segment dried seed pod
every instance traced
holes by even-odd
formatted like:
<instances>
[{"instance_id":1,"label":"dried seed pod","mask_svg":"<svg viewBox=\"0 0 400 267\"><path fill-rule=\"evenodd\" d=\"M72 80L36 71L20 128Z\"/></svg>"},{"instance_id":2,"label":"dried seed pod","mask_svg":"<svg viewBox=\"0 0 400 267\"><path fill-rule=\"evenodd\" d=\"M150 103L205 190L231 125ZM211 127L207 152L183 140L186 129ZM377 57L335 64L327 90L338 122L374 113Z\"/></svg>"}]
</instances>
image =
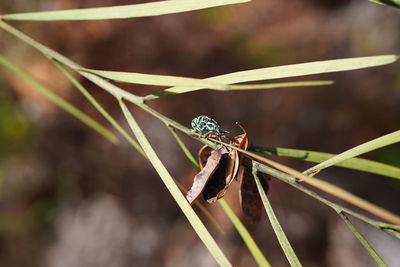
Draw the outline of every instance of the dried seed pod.
<instances>
[{"instance_id":1,"label":"dried seed pod","mask_svg":"<svg viewBox=\"0 0 400 267\"><path fill-rule=\"evenodd\" d=\"M240 183L239 195L240 201L241 206L243 213L248 220L254 223L260 222L261 217L263 204L259 193L250 167L244 165L242 169L243 170L238 178ZM264 191L267 193L269 185L268 186L267 176L263 173L259 173L257 174Z\"/></svg>"},{"instance_id":2,"label":"dried seed pod","mask_svg":"<svg viewBox=\"0 0 400 267\"><path fill-rule=\"evenodd\" d=\"M221 157L218 168L209 180L207 184L204 189L203 194L204 199L211 203L215 202L215 201L224 196L227 190L234 179L237 173L239 166L239 162L238 155L237 151L232 149L228 147L223 147L225 150ZM204 158L206 154L209 150L203 147L199 156L199 160L204 162Z\"/></svg>"},{"instance_id":3,"label":"dried seed pod","mask_svg":"<svg viewBox=\"0 0 400 267\"><path fill-rule=\"evenodd\" d=\"M199 195L202 191L204 199L211 203L223 197L232 182L236 176L239 168L239 159L237 151L228 147L223 146L217 149L213 149L207 146L203 146L200 150L198 154L200 166L203 169L196 175L191 189L186 196L191 204Z\"/></svg>"},{"instance_id":4,"label":"dried seed pod","mask_svg":"<svg viewBox=\"0 0 400 267\"><path fill-rule=\"evenodd\" d=\"M240 183L239 192L239 197L243 213L248 220L254 223L256 223L260 221L262 213L262 201L257 188L250 166L245 166L243 162L244 154L239 153L239 160L241 164L238 172L237 179ZM246 132L242 126L238 123L236 124L243 130L243 134L235 136L232 143L236 146L244 150L247 150L249 143ZM262 173L258 173L259 180L265 192L267 193L268 187L267 175Z\"/></svg>"},{"instance_id":5,"label":"dried seed pod","mask_svg":"<svg viewBox=\"0 0 400 267\"><path fill-rule=\"evenodd\" d=\"M203 165L201 170L194 178L193 184L191 188L187 193L186 197L191 205L194 201L200 194L204 189L206 185L209 180L213 175L219 166L222 155L228 153L224 147L223 148L212 150L208 157L205 165Z\"/></svg>"},{"instance_id":6,"label":"dried seed pod","mask_svg":"<svg viewBox=\"0 0 400 267\"><path fill-rule=\"evenodd\" d=\"M186 197L191 204L201 193L206 201L212 203L223 197L232 183L236 178L240 183L240 188L239 195L242 208L244 215L252 221L256 222L260 220L262 211L262 203L250 167L243 165L244 154L232 148L224 146L214 149L204 145L200 150L198 155L199 163L202 169L194 178L192 187ZM236 124L243 130L243 134L235 136L230 142L230 144L246 151L249 143L246 131L239 123ZM265 191L268 190L267 176L261 173L259 173L260 181Z\"/></svg>"}]
</instances>

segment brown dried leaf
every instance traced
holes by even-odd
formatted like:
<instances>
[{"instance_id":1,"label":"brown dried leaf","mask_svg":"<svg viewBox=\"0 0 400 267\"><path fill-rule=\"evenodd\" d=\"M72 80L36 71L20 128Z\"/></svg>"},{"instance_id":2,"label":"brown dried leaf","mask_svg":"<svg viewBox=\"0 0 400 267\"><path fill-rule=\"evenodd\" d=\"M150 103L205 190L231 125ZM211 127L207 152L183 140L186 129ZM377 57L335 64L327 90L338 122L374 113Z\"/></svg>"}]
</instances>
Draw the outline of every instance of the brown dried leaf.
<instances>
[{"instance_id":1,"label":"brown dried leaf","mask_svg":"<svg viewBox=\"0 0 400 267\"><path fill-rule=\"evenodd\" d=\"M240 201L243 213L248 220L254 223L256 223L260 221L262 213L262 208L263 204L260 196L252 173L250 168L244 165L240 174L241 176L237 175L240 182L240 186L239 193ZM266 194L268 190L268 185L267 176L263 173L258 173L259 180Z\"/></svg>"},{"instance_id":2,"label":"brown dried leaf","mask_svg":"<svg viewBox=\"0 0 400 267\"><path fill-rule=\"evenodd\" d=\"M192 204L194 200L198 197L203 190L204 190L207 183L213 175L220 163L223 154L229 154L223 146L222 148L213 150L211 151L206 163L202 169L194 178L193 184L191 188L186 195L186 197L190 204Z\"/></svg>"},{"instance_id":3,"label":"brown dried leaf","mask_svg":"<svg viewBox=\"0 0 400 267\"><path fill-rule=\"evenodd\" d=\"M220 163L217 169L208 182L204 189L203 194L204 199L211 203L215 202L215 201L224 196L230 184L231 180L233 180L234 174L232 173L235 169L235 162L237 158L237 153L231 153L232 149L227 147L223 147L225 153L223 153L221 158Z\"/></svg>"}]
</instances>

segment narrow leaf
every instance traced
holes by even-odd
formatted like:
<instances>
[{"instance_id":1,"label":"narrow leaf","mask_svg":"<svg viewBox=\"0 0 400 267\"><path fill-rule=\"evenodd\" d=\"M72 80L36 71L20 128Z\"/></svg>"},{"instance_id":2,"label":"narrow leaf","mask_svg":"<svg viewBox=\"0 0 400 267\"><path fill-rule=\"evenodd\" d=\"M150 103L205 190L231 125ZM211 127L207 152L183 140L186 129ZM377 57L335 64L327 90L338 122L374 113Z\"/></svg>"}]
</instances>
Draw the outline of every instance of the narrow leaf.
<instances>
[{"instance_id":1,"label":"narrow leaf","mask_svg":"<svg viewBox=\"0 0 400 267\"><path fill-rule=\"evenodd\" d=\"M357 229L343 212L339 212L340 217L341 217L352 232L353 234L363 246L375 261L380 267L387 267L387 265L377 253L374 249L365 238Z\"/></svg>"},{"instance_id":2,"label":"narrow leaf","mask_svg":"<svg viewBox=\"0 0 400 267\"><path fill-rule=\"evenodd\" d=\"M80 71L91 73L102 77L108 79L118 82L149 85L160 86L173 86L194 87L194 90L199 90L195 88L201 87L205 89L211 89L223 91L238 90L258 90L282 88L294 87L317 86L329 85L333 84L333 81L310 81L288 82L261 84L252 84L230 85L209 80L174 76L146 74L130 72L106 71L90 69L80 69ZM173 92L166 93L166 91L158 91L159 96L174 94ZM150 99L154 96L150 94L149 99L145 98L146 101Z\"/></svg>"},{"instance_id":3,"label":"narrow leaf","mask_svg":"<svg viewBox=\"0 0 400 267\"><path fill-rule=\"evenodd\" d=\"M77 20L90 20L113 19L119 19L140 17L155 16L176 13L189 11L225 5L248 2L249 0L180 0L171 0L167 1L163 1L128 5L105 7L64 10L39 12L19 13L5 15L1 17L6 20L25 20L48 21Z\"/></svg>"},{"instance_id":4,"label":"narrow leaf","mask_svg":"<svg viewBox=\"0 0 400 267\"><path fill-rule=\"evenodd\" d=\"M310 174L334 165L345 160L349 159L376 149L396 143L400 141L400 129L398 131L391 133L362 144L358 146L352 148L329 159L320 163L309 169L304 172L306 174Z\"/></svg>"},{"instance_id":5,"label":"narrow leaf","mask_svg":"<svg viewBox=\"0 0 400 267\"><path fill-rule=\"evenodd\" d=\"M255 90L272 89L281 88L296 87L317 86L332 85L334 82L330 80L322 80L318 81L307 81L285 82L274 83L258 84L250 84L230 85L226 85L227 89L225 90Z\"/></svg>"},{"instance_id":6,"label":"narrow leaf","mask_svg":"<svg viewBox=\"0 0 400 267\"><path fill-rule=\"evenodd\" d=\"M232 266L204 225L180 191L178 187L174 182L170 174L160 160L149 142L123 101L119 99L120 106L132 130L148 158L171 194L185 215L200 238L218 263L222 266Z\"/></svg>"},{"instance_id":7,"label":"narrow leaf","mask_svg":"<svg viewBox=\"0 0 400 267\"><path fill-rule=\"evenodd\" d=\"M381 175L393 178L400 179L400 168L390 165L370 160L359 158L350 158L343 161L335 163L334 166L352 169L367 172ZM291 149L287 148L273 147L259 147L253 146L248 150L264 153L268 155L272 155L282 157L286 157L293 158L306 161L319 163L327 160L337 155L333 154L321 152L306 150Z\"/></svg>"},{"instance_id":8,"label":"narrow leaf","mask_svg":"<svg viewBox=\"0 0 400 267\"><path fill-rule=\"evenodd\" d=\"M312 62L298 64L279 66L237 72L213 77L207 79L205 80L229 84L273 79L284 78L302 76L306 75L326 73L359 69L389 64L394 62L399 58L395 55L384 55L380 56L362 57L356 58L338 59L332 60ZM159 92L153 95L145 96L147 100L158 98L159 95L168 94L175 94L188 92L196 90L204 89L204 87L174 87L164 90L163 94Z\"/></svg>"},{"instance_id":9,"label":"narrow leaf","mask_svg":"<svg viewBox=\"0 0 400 267\"><path fill-rule=\"evenodd\" d=\"M108 140L113 143L118 143L119 141L115 135L100 124L84 113L57 95L34 79L34 78L12 63L5 58L0 54L0 64L12 71L30 85L41 94L50 101L72 115L91 128L103 136Z\"/></svg>"},{"instance_id":10,"label":"narrow leaf","mask_svg":"<svg viewBox=\"0 0 400 267\"><path fill-rule=\"evenodd\" d=\"M190 87L199 86L212 89L223 90L227 88L227 85L221 83L204 80L200 79L183 77L163 75L158 75L148 74L129 72L107 71L96 70L90 69L80 69L80 71L88 72L117 82L121 82L128 83L149 85L160 86L186 86Z\"/></svg>"},{"instance_id":11,"label":"narrow leaf","mask_svg":"<svg viewBox=\"0 0 400 267\"><path fill-rule=\"evenodd\" d=\"M257 169L253 168L253 175L260 195L265 209L272 226L280 244L291 266L302 266L287 238L276 216L269 201L261 183L257 175Z\"/></svg>"},{"instance_id":12,"label":"narrow leaf","mask_svg":"<svg viewBox=\"0 0 400 267\"><path fill-rule=\"evenodd\" d=\"M186 86L184 90L180 92L180 87L174 87L178 89L176 90L168 89L156 92L157 93L150 94L144 97L144 100L151 100L166 96L194 91L205 89L212 89L222 91L229 91L252 90L256 90L275 89L279 88L302 87L331 85L335 82L328 80L327 81L323 80L321 81L311 81L289 82L270 83L260 84L251 84L229 85L224 85L223 89L216 88L212 88L211 86L192 87L192 89ZM209 81L204 79L203 81Z\"/></svg>"}]
</instances>

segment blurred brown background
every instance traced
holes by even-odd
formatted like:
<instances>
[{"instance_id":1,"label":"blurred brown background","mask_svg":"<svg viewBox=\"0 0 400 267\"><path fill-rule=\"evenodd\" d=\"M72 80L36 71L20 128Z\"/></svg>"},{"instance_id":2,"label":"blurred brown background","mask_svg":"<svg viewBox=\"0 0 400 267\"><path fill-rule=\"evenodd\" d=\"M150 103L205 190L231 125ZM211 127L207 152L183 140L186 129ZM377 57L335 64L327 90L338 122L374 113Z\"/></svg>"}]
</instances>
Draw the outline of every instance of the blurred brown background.
<instances>
[{"instance_id":1,"label":"blurred brown background","mask_svg":"<svg viewBox=\"0 0 400 267\"><path fill-rule=\"evenodd\" d=\"M1 69L0 94L0 266L216 266L215 262L198 238L151 166L126 143L114 146L71 116L55 107L8 71ZM201 78L248 69L328 59L398 53L400 48L400 18L398 9L381 6L364 0L297 0L283 1L255 0L249 3L159 17L105 21L73 22L32 22L12 24L37 40L87 67L101 69L187 76ZM399 129L400 109L400 63L389 66L309 77L302 79L334 79L334 86L225 93L205 90L161 99L151 102L152 107L188 127L193 117L203 114L216 118L226 130L237 133L234 122L238 121L245 126L253 145L278 146L338 153L358 144ZM269 196L282 225L304 266L375 266L373 262L334 211L285 184L271 179ZM0 51L50 88L104 124L109 125L43 56L10 35L0 31ZM396 213L400 213L400 184L389 178L331 167L319 176ZM156 119L132 106L135 115L172 175L189 188L195 172L165 127ZM219 206L205 204L223 226L226 234L219 233L203 214L196 209L234 266L256 266L255 262ZM0 13L104 6L135 3L140 1L42 0L6 0L0 2ZM265 216L259 225L247 224L251 233L273 266L289 266ZM400 241L361 222L354 221L390 266L399 266ZM113 98L87 81L81 81L127 129L127 126ZM393 145L368 154L364 157L400 166L400 145ZM236 185L229 190L226 199L241 217ZM122 86L141 96L161 88L128 85ZM312 165L293 160L276 159L301 171ZM195 154L201 145L192 139L183 137Z\"/></svg>"}]
</instances>

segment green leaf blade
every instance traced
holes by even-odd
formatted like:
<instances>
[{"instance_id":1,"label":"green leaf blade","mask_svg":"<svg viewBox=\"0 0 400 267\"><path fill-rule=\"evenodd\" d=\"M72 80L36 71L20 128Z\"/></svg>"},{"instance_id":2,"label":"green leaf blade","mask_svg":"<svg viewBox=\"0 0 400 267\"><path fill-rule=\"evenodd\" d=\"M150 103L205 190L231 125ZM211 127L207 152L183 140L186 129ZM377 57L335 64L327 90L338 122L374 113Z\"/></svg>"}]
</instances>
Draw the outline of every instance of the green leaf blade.
<instances>
[{"instance_id":1,"label":"green leaf blade","mask_svg":"<svg viewBox=\"0 0 400 267\"><path fill-rule=\"evenodd\" d=\"M360 69L384 65L392 63L399 59L397 55L383 55L379 56L352 58L338 59L312 62L288 65L263 68L237 72L216 76L206 79L206 80L218 82L226 84L231 84L256 81L302 76L334 72L345 71ZM204 87L199 87L195 88L189 87L172 87L163 91L176 94L189 92L204 89ZM151 95L145 98L151 99ZM157 98L157 93L153 98Z\"/></svg>"},{"instance_id":2,"label":"green leaf blade","mask_svg":"<svg viewBox=\"0 0 400 267\"><path fill-rule=\"evenodd\" d=\"M251 0L190 0L169 0L167 1L162 1L139 4L105 7L91 8L64 10L48 11L8 14L1 17L5 20L18 20L41 21L52 21L75 20L91 20L114 19L121 19L141 17L164 15L208 8L231 4L243 3Z\"/></svg>"},{"instance_id":3,"label":"green leaf blade","mask_svg":"<svg viewBox=\"0 0 400 267\"><path fill-rule=\"evenodd\" d=\"M264 153L268 155L272 155L282 157L287 157L306 161L311 162L320 163L325 161L338 155L329 153L306 150L292 149L288 148L272 147L261 147L253 146L248 150L252 151ZM400 179L400 168L390 165L370 160L359 158L350 158L343 161L335 163L334 166L352 169L376 174L381 175L392 178Z\"/></svg>"},{"instance_id":4,"label":"green leaf blade","mask_svg":"<svg viewBox=\"0 0 400 267\"><path fill-rule=\"evenodd\" d=\"M334 72L354 70L389 64L394 62L399 58L395 55L384 55L380 56L363 57L328 60L303 63L288 65L264 68L227 74L214 77L209 79L212 80L231 84L232 83L246 82L260 80L265 80L283 78L302 76Z\"/></svg>"},{"instance_id":5,"label":"green leaf blade","mask_svg":"<svg viewBox=\"0 0 400 267\"><path fill-rule=\"evenodd\" d=\"M257 187L265 209L274 231L283 250L291 266L300 267L302 266L299 260L285 234L274 212L265 192L257 175L257 169L253 168L253 174Z\"/></svg>"},{"instance_id":6,"label":"green leaf blade","mask_svg":"<svg viewBox=\"0 0 400 267\"><path fill-rule=\"evenodd\" d=\"M332 85L335 82L328 80L323 80L319 81L307 81L285 82L274 83L260 84L249 84L233 85L229 85L227 86L227 90L258 90L271 89L282 88L295 87L316 86Z\"/></svg>"},{"instance_id":7,"label":"green leaf blade","mask_svg":"<svg viewBox=\"0 0 400 267\"><path fill-rule=\"evenodd\" d=\"M345 160L349 159L376 149L396 143L400 141L400 130L380 137L352 148L329 159L320 163L309 169L304 172L305 174L309 174L326 168L334 165Z\"/></svg>"},{"instance_id":8,"label":"green leaf blade","mask_svg":"<svg viewBox=\"0 0 400 267\"><path fill-rule=\"evenodd\" d=\"M358 230L353 224L350 220L343 212L339 212L338 214L339 214L353 234L363 246L370 255L380 267L387 267L387 265L365 238Z\"/></svg>"},{"instance_id":9,"label":"green leaf blade","mask_svg":"<svg viewBox=\"0 0 400 267\"><path fill-rule=\"evenodd\" d=\"M208 87L204 86L195 86L189 87L185 86L181 87L177 86L172 89L171 88L153 93L143 97L144 101L157 99L161 97L178 94L185 93L205 89L211 89L223 91L229 91L252 90L261 90L283 88L299 87L320 86L331 85L335 82L328 80L322 80L320 81L307 81L285 82L272 83L258 84L248 84L232 85L221 83L218 84L224 84L224 88L217 88L209 86ZM201 81L208 82L213 82L205 79Z\"/></svg>"},{"instance_id":10,"label":"green leaf blade","mask_svg":"<svg viewBox=\"0 0 400 267\"><path fill-rule=\"evenodd\" d=\"M138 84L160 86L187 86L191 87L200 86L207 88L219 90L225 90L227 87L227 85L221 83L204 80L200 79L184 77L173 76L163 75L158 75L138 73L130 72L108 71L97 70L91 69L81 69L80 71L88 72L114 81L119 82Z\"/></svg>"}]
</instances>

